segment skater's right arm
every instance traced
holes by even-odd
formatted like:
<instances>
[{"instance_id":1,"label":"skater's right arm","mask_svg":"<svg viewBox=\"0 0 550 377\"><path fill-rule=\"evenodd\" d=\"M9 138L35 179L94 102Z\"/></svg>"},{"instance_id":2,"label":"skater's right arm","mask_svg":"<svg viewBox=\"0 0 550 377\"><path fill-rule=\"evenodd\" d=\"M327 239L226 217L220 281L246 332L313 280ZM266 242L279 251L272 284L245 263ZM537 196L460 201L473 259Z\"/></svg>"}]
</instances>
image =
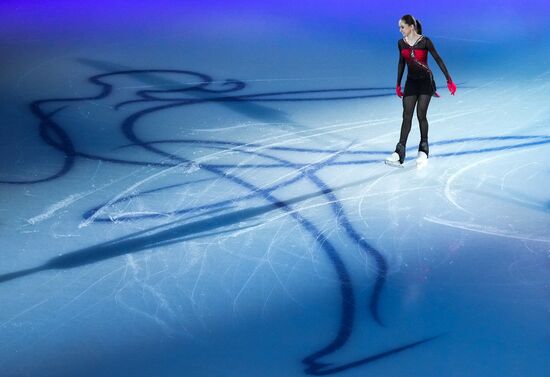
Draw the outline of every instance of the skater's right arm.
<instances>
[{"instance_id":1,"label":"skater's right arm","mask_svg":"<svg viewBox=\"0 0 550 377\"><path fill-rule=\"evenodd\" d=\"M398 45L397 43L399 54L398 69L397 82L397 86L400 86L401 84L402 77L404 72L405 64L405 60L401 53L400 42L398 39Z\"/></svg>"}]
</instances>

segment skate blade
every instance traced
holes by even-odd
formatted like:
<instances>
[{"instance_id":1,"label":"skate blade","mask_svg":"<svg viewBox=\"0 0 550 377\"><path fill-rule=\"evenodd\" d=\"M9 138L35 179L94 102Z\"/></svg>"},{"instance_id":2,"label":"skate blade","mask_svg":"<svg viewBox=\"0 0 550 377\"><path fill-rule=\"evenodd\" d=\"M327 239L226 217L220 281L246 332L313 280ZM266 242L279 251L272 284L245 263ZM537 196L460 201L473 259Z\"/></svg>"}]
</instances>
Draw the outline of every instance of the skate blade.
<instances>
[{"instance_id":1,"label":"skate blade","mask_svg":"<svg viewBox=\"0 0 550 377\"><path fill-rule=\"evenodd\" d=\"M416 164L416 170L419 172L426 172L427 170L427 166L428 166L427 162L422 162L424 163Z\"/></svg>"},{"instance_id":2,"label":"skate blade","mask_svg":"<svg viewBox=\"0 0 550 377\"><path fill-rule=\"evenodd\" d=\"M416 162L417 167L421 168L426 166L428 161L428 159L426 158L422 159L417 159Z\"/></svg>"},{"instance_id":3,"label":"skate blade","mask_svg":"<svg viewBox=\"0 0 550 377\"><path fill-rule=\"evenodd\" d=\"M394 162L385 160L385 164L393 167L398 167L402 168L404 167L403 164L402 164L398 162Z\"/></svg>"}]
</instances>

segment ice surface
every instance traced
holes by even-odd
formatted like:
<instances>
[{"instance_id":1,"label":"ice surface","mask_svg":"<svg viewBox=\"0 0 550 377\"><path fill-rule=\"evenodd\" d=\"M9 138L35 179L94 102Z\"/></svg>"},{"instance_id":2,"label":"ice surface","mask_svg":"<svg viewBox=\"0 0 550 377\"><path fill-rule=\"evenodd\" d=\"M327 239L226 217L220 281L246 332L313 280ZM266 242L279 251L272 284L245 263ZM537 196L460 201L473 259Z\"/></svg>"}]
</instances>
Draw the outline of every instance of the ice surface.
<instances>
[{"instance_id":1,"label":"ice surface","mask_svg":"<svg viewBox=\"0 0 550 377\"><path fill-rule=\"evenodd\" d=\"M448 29L440 5L425 11L425 34L431 37L458 87L455 97L448 94L443 76L430 56L441 98L432 98L429 109L430 159L421 169L414 164L419 137L418 122L414 117L404 169L391 168L382 163L398 141L403 106L394 91L398 54L396 20L405 12L397 5L371 5L382 17L369 27L353 14L359 3L350 2L348 13L331 14L332 1L316 9L288 4L226 9L213 0L204 8L163 2L161 8L143 4L131 11L125 24L112 21L126 16L119 3L112 3L112 13L89 6L80 11L66 3L56 13L46 6L3 5L1 92L0 241L3 257L0 272L0 367L2 376L174 376L271 377L313 375L374 376L548 376L550 343L550 254L548 176L550 60L547 39L539 39L516 24L515 43L522 45L521 56L506 53L504 40L492 30ZM534 15L533 8L488 8L496 28L506 14ZM472 20L460 12L457 21ZM540 16L529 26L537 29ZM176 22L186 13L188 22Z\"/></svg>"}]
</instances>

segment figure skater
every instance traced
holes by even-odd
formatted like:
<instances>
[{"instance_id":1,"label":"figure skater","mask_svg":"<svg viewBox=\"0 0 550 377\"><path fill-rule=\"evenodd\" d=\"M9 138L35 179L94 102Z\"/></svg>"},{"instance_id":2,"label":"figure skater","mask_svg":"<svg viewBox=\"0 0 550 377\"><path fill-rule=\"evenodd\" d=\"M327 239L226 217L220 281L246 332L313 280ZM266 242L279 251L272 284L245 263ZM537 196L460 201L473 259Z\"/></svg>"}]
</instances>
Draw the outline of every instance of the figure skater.
<instances>
[{"instance_id":1,"label":"figure skater","mask_svg":"<svg viewBox=\"0 0 550 377\"><path fill-rule=\"evenodd\" d=\"M441 97L436 91L436 87L432 72L427 65L427 52L430 52L447 79L447 87L453 96L456 91L456 87L451 78L442 59L437 52L432 41L422 34L422 27L420 22L411 15L405 15L399 21L399 29L403 36L398 42L399 55L396 94L403 99L403 117L399 142L396 146L395 152L385 160L386 163L395 166L402 166L405 159L405 152L408 135L411 129L412 119L415 106L418 101L417 114L420 127L421 138L416 161L418 165L426 162L429 154L428 139L428 127L427 114L428 106L432 96ZM404 94L401 90L401 82L406 62L408 70Z\"/></svg>"}]
</instances>

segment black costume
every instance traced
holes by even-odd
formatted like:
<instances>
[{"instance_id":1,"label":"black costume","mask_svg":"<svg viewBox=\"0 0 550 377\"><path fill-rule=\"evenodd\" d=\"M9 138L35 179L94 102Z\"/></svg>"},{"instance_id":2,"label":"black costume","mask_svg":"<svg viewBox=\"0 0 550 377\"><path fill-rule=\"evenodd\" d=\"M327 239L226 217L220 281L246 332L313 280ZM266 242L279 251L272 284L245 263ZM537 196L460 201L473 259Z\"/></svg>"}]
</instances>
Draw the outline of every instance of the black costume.
<instances>
[{"instance_id":1,"label":"black costume","mask_svg":"<svg viewBox=\"0 0 550 377\"><path fill-rule=\"evenodd\" d=\"M432 74L428 67L427 60L428 51L430 52L444 74L447 80L452 80L443 61L437 52L431 40L427 37L421 35L412 47L403 38L398 41L399 56L398 69L397 85L401 85L401 82L406 62L408 69L407 80L405 86L404 96L424 94L434 95L436 91L435 82ZM434 84L432 89L430 81Z\"/></svg>"},{"instance_id":2,"label":"black costume","mask_svg":"<svg viewBox=\"0 0 550 377\"><path fill-rule=\"evenodd\" d=\"M426 116L429 103L432 96L439 97L433 76L433 74L429 68L427 62L428 51L430 52L445 76L448 83L451 79L443 61L437 52L431 40L421 34L413 46L409 45L403 38L398 41L399 58L398 67L397 85L400 86L406 62L408 68L408 72L403 95L403 120L401 130L400 141L396 148L396 152L400 155L400 162L403 163L405 155L405 148L409 132L410 132L415 104L418 100L417 113L420 125L421 139L419 150L425 152L428 156L428 124Z\"/></svg>"}]
</instances>

